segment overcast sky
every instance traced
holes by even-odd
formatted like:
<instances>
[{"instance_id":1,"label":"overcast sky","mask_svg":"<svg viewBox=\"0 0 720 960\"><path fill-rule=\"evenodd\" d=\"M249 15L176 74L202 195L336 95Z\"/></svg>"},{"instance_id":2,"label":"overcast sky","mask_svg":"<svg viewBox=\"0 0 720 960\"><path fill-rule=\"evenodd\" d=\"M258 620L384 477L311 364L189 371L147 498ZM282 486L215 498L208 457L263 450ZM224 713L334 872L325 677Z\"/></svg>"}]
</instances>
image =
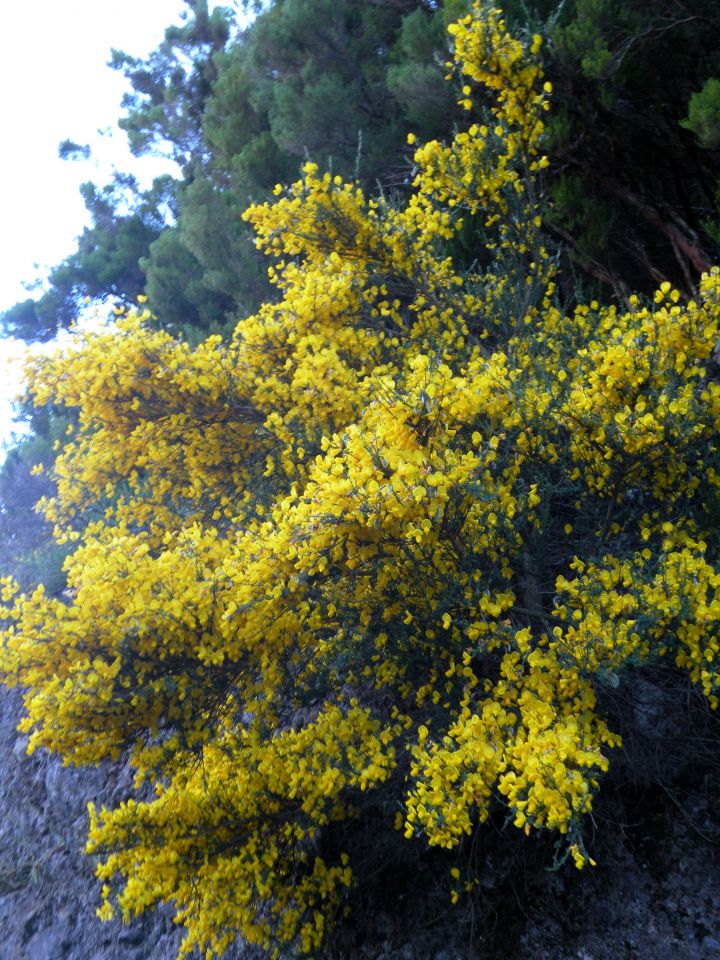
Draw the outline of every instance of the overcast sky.
<instances>
[{"instance_id":1,"label":"overcast sky","mask_svg":"<svg viewBox=\"0 0 720 960\"><path fill-rule=\"evenodd\" d=\"M0 208L2 219L2 241L0 245L0 312L28 295L23 286L65 258L73 249L74 241L88 221L78 188L86 180L106 184L113 167L137 174L144 183L165 168L159 160L134 161L127 150L122 132L116 127L122 94L128 87L122 75L106 67L112 46L142 57L159 44L168 25L179 22L179 15L185 8L184 0L34 0L33 4L8 1L3 6L0 39L0 83L2 110L3 149L0 153ZM0 438L7 438L10 424L8 398L17 391L13 360L18 347L0 339ZM94 155L89 162L66 162L58 158L58 144L66 138L91 146ZM97 131L109 128L115 132L101 136Z\"/></svg>"}]
</instances>

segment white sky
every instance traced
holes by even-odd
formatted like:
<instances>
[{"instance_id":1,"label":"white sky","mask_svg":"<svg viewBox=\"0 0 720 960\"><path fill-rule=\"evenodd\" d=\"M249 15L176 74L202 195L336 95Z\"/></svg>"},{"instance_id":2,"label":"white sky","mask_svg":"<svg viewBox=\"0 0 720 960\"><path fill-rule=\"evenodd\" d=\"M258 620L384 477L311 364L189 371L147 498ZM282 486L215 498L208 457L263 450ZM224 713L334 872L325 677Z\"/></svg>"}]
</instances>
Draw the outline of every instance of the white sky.
<instances>
[{"instance_id":1,"label":"white sky","mask_svg":"<svg viewBox=\"0 0 720 960\"><path fill-rule=\"evenodd\" d=\"M0 312L29 295L21 284L30 282L73 252L75 239L88 222L78 187L87 179L102 185L108 182L113 167L135 173L145 184L168 166L160 160L134 160L126 148L124 134L116 127L122 95L129 87L122 75L106 66L112 46L143 57L161 42L166 27L179 21L179 15L185 8L184 0L35 0L31 4L6 0L2 4L2 29L0 33L0 97L4 148L0 152L0 216L3 224L0 245ZM0 339L0 442L7 438L10 427L9 397L17 391L15 375L7 366L18 347ZM93 155L89 162L71 162L58 159L58 144L65 139L92 146ZM114 135L99 136L98 129L114 128Z\"/></svg>"}]
</instances>

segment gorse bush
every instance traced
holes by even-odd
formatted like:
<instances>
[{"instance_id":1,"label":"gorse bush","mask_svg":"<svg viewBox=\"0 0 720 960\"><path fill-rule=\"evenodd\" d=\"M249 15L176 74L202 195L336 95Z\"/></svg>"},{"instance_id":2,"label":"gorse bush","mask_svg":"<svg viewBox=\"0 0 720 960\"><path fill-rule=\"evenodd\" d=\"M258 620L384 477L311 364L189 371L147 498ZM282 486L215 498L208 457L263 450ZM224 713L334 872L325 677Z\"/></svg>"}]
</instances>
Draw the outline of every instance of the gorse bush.
<instances>
[{"instance_id":1,"label":"gorse bush","mask_svg":"<svg viewBox=\"0 0 720 960\"><path fill-rule=\"evenodd\" d=\"M623 308L593 303L563 311L554 289L554 260L542 243L543 120L551 91L537 63L540 40L511 37L498 10L479 5L450 28L463 105L471 108L477 88L495 95L487 117L444 143L416 144L414 191L401 206L305 165L301 180L245 213L270 261L279 299L238 324L231 343L212 336L194 349L151 326L142 307L29 371L34 402L62 404L77 412L77 430L56 461L57 496L44 504L60 539L73 543L64 598L19 594L6 582L1 670L5 683L25 685L29 746L56 749L68 762L93 763L130 749L138 781L155 784L155 796L92 813L88 850L99 856L107 916L117 909L126 919L161 902L173 902L188 933L181 953L220 954L237 935L276 953L317 954L355 879L354 862L340 842L345 824L384 816L411 842L452 849L499 808L523 831L555 831L558 860L590 861L582 826L619 739L601 711L602 691L663 657L687 672L716 706L720 575L716 573L720 396L714 353L720 332L720 273L703 277L700 297L687 303L666 283L647 305L632 296ZM485 239L471 266L458 238L469 218ZM458 869L448 861L448 897L459 898Z\"/></svg>"}]
</instances>

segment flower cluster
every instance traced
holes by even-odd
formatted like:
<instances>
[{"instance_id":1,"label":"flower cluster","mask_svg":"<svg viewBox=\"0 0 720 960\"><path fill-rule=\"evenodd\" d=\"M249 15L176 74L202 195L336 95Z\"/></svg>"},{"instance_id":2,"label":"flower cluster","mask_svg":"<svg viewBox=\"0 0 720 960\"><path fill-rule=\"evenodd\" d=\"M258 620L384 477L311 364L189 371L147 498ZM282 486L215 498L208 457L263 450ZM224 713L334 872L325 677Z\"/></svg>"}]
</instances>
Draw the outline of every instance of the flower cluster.
<instances>
[{"instance_id":1,"label":"flower cluster","mask_svg":"<svg viewBox=\"0 0 720 960\"><path fill-rule=\"evenodd\" d=\"M30 747L49 747L75 763L94 763L130 750L139 780L156 783L156 797L93 813L88 848L101 859L106 915L118 908L125 919L160 902L173 902L187 931L183 954L198 948L219 956L236 934L275 952L317 953L355 878L342 831L371 807L409 837L450 849L499 808L522 830L556 831L579 867L588 861L581 825L619 739L601 713L602 688L660 657L670 658L717 705L720 575L717 571L720 395L714 351L720 335L720 272L704 277L697 300L686 304L665 284L652 304L561 306L541 234L542 121L549 93L538 62L539 38L525 44L509 35L500 12L478 4L450 30L465 102L491 94L487 117L445 143L417 145L413 191L403 204L372 197L307 163L300 180L246 213L269 260L279 299L240 321L229 343L213 336L194 349L157 330L148 314L130 309L114 326L31 368L28 386L35 401L74 409L77 426L56 460L57 497L44 505L59 538L73 543L64 596L19 595L5 582L0 673L5 683L24 685ZM458 237L470 218L485 243L470 267L463 261Z\"/></svg>"}]
</instances>

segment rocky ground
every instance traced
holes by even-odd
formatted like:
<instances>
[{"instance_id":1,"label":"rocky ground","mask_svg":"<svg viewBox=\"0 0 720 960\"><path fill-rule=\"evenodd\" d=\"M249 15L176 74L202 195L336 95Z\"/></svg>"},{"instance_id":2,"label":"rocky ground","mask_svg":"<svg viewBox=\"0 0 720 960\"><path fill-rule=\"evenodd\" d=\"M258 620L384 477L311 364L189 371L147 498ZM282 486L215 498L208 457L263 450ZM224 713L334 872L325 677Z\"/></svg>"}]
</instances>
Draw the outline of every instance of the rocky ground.
<instances>
[{"instance_id":1,"label":"rocky ground","mask_svg":"<svg viewBox=\"0 0 720 960\"><path fill-rule=\"evenodd\" d=\"M31 758L25 755L27 738L15 730L20 713L20 696L0 688L0 913L0 959L5 960L148 960L173 960L181 937L169 915L143 919L130 927L118 922L101 923L94 914L99 904L99 886L93 875L93 863L82 853L87 825L86 802L96 796L106 803L119 799L130 783L127 768L76 769L62 766L58 759L38 750Z\"/></svg>"},{"instance_id":2,"label":"rocky ground","mask_svg":"<svg viewBox=\"0 0 720 960\"><path fill-rule=\"evenodd\" d=\"M626 960L720 960L720 808L718 798L716 719L704 717L694 726L695 753L687 750L687 722L674 739L655 722L634 724L629 749L616 761L617 774L596 806L595 823L599 840L592 849L599 866L578 872L569 864L551 872L552 849L547 840L528 841L513 829L491 824L468 854L478 875L476 893L451 909L438 878L438 862L419 853L415 861L379 870L377 883L357 892L353 906L354 922L330 944L330 960ZM99 889L90 860L83 855L87 800L113 805L127 793L131 775L123 765L77 771L40 752L25 757L26 738L15 730L21 707L18 695L0 689L0 960L174 960L181 937L168 912L142 918L128 927L119 922L102 923L95 917ZM637 772L641 755L646 768Z\"/></svg>"}]
</instances>

